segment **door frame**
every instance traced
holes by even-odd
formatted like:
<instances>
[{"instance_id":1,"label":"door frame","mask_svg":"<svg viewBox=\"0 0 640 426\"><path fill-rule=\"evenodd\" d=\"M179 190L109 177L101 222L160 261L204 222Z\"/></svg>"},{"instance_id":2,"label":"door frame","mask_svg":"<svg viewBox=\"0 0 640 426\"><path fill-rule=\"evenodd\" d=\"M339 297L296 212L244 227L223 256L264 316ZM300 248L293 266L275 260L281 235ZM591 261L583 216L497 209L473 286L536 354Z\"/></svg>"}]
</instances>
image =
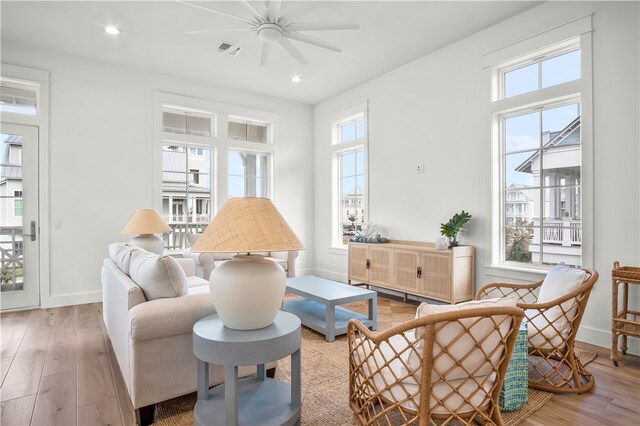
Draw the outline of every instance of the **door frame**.
<instances>
[{"instance_id":1,"label":"door frame","mask_svg":"<svg viewBox=\"0 0 640 426\"><path fill-rule=\"evenodd\" d=\"M0 63L0 80L10 81L33 87L37 94L37 114L33 116L4 112L0 113L0 123L31 126L39 128L38 159L38 193L39 209L38 213L39 239L39 279L40 307L45 308L55 306L55 302L51 295L50 286L50 187L49 182L50 170L49 157L50 153L49 128L49 85L50 77L47 71ZM26 307L23 309L29 309L34 307Z\"/></svg>"}]
</instances>

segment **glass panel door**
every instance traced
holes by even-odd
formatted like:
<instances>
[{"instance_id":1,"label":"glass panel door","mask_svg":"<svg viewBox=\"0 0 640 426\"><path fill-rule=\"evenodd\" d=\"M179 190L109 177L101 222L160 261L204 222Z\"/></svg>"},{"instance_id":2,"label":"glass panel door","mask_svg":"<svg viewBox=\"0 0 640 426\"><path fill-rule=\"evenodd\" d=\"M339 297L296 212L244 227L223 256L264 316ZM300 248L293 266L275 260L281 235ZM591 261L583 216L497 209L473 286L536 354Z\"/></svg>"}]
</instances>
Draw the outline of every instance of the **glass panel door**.
<instances>
[{"instance_id":1,"label":"glass panel door","mask_svg":"<svg viewBox=\"0 0 640 426\"><path fill-rule=\"evenodd\" d=\"M11 309L39 306L39 268L38 177L38 127L7 124L2 123L0 143L0 296L2 309Z\"/></svg>"}]
</instances>

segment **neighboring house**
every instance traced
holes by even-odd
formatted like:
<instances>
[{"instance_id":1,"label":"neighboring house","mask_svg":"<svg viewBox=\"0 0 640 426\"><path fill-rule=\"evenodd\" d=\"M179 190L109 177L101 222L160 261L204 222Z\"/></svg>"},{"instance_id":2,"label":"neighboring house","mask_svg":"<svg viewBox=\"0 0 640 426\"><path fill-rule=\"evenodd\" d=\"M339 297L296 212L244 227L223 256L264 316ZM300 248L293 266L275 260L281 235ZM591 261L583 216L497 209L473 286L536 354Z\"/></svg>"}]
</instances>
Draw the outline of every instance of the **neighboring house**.
<instances>
[{"instance_id":1,"label":"neighboring house","mask_svg":"<svg viewBox=\"0 0 640 426\"><path fill-rule=\"evenodd\" d=\"M534 188L544 184L543 227L540 229L540 191L530 191L534 202L528 205L532 207L527 216L534 226L534 234L529 246L533 262L539 262L541 253L541 240L546 263L558 263L563 262L570 265L581 265L581 168L581 136L580 117L579 116L559 132L543 132L543 148L553 148L544 151L542 162L537 152L515 169L520 172L533 174Z\"/></svg>"},{"instance_id":2,"label":"neighboring house","mask_svg":"<svg viewBox=\"0 0 640 426\"><path fill-rule=\"evenodd\" d=\"M341 204L342 208L343 228L343 235L354 235L356 230L359 230L364 223L364 190L360 187L357 186L352 190L343 194ZM351 216L353 216L357 219L353 222L347 219Z\"/></svg>"},{"instance_id":3,"label":"neighboring house","mask_svg":"<svg viewBox=\"0 0 640 426\"><path fill-rule=\"evenodd\" d=\"M532 213L535 209L535 204L534 200L535 196L535 191L528 189L525 185L519 184L511 184L507 189L505 207L505 225L510 226L522 224L529 221Z\"/></svg>"}]
</instances>

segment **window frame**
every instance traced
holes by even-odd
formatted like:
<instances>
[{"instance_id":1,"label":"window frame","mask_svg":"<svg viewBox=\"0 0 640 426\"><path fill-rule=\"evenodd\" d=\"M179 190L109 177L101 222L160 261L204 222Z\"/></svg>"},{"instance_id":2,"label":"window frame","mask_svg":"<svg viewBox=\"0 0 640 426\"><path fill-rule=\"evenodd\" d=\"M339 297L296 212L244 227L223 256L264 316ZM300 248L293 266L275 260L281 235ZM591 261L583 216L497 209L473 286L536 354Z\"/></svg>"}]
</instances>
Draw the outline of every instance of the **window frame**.
<instances>
[{"instance_id":1,"label":"window frame","mask_svg":"<svg viewBox=\"0 0 640 426\"><path fill-rule=\"evenodd\" d=\"M581 130L581 204L582 226L581 265L592 265L593 255L593 127L591 31L586 31L580 35L568 38L559 43L549 43L543 47L528 53L489 67L491 86L490 109L491 113L492 179L491 244L491 263L484 268L487 275L502 276L519 279L530 279L531 274L546 273L552 266L539 264L530 264L506 261L505 254L506 210L504 164L505 149L503 135L504 119L510 116L518 115L531 111L539 111L541 107L548 108L578 102L580 110ZM580 79L574 80L524 93L504 99L504 74L511 70L550 59L575 50L580 49ZM541 189L545 185L541 180ZM539 224L541 230L544 224Z\"/></svg>"},{"instance_id":2,"label":"window frame","mask_svg":"<svg viewBox=\"0 0 640 426\"><path fill-rule=\"evenodd\" d=\"M347 250L348 244L343 244L342 225L342 216L341 171L340 156L352 152L363 151L364 157L364 162L363 215L363 224L367 224L370 219L369 201L368 144L369 127L368 114L368 101L333 116L330 121L331 129L331 158L332 182L331 215L332 219L331 232L331 248L339 250ZM340 130L342 126L359 120L363 120L364 136L342 143Z\"/></svg>"}]
</instances>

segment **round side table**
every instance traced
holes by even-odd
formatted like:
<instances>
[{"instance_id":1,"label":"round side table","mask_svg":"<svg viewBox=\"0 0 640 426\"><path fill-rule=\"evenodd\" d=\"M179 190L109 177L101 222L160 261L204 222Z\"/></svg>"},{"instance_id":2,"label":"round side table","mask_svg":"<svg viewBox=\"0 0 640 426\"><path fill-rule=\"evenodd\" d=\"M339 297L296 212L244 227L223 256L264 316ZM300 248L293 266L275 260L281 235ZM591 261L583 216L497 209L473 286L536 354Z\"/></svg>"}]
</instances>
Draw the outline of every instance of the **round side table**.
<instances>
[{"instance_id":1,"label":"round side table","mask_svg":"<svg viewBox=\"0 0 640 426\"><path fill-rule=\"evenodd\" d=\"M287 312L279 311L274 321L270 326L260 329L243 331L226 328L217 315L208 316L197 322L193 328L193 350L197 360L197 384L198 400L194 409L194 421L196 425L256 425L260 424L279 425L300 424L301 404L301 359L300 355L301 333L301 323L298 317ZM265 364L291 355L291 384L265 377ZM216 364L224 367L225 384L209 389L209 364ZM257 365L257 376L238 380L238 366Z\"/></svg>"}]
</instances>

